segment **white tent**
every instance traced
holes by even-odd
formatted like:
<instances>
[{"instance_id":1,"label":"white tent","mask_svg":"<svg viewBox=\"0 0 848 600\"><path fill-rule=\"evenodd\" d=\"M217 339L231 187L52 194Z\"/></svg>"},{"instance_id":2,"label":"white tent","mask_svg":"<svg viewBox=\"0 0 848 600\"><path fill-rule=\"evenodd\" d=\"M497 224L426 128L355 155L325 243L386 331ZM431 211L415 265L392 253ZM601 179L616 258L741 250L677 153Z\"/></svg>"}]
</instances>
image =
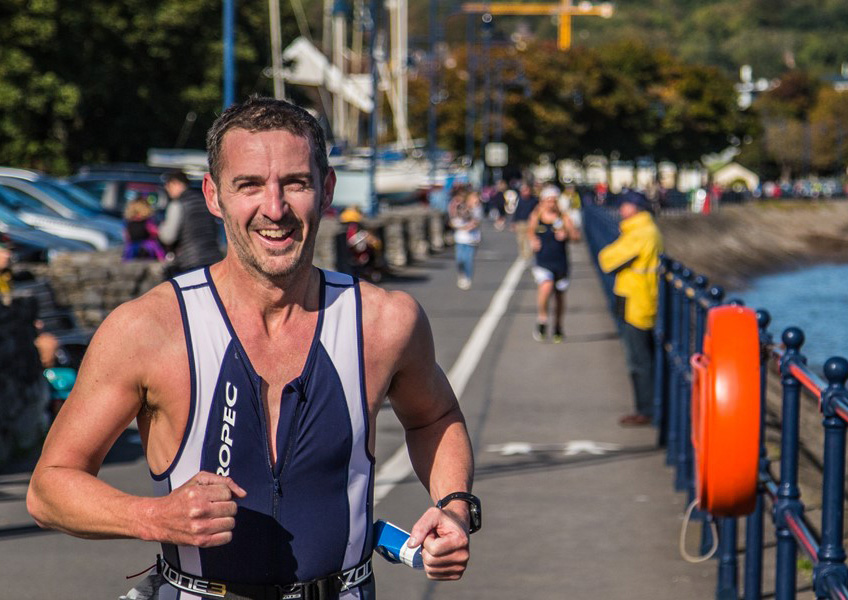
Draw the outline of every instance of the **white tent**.
<instances>
[{"instance_id":1,"label":"white tent","mask_svg":"<svg viewBox=\"0 0 848 600\"><path fill-rule=\"evenodd\" d=\"M713 172L713 182L718 185L724 188L729 188L743 181L748 190L755 190L759 184L759 177L752 171L735 162L732 162Z\"/></svg>"}]
</instances>

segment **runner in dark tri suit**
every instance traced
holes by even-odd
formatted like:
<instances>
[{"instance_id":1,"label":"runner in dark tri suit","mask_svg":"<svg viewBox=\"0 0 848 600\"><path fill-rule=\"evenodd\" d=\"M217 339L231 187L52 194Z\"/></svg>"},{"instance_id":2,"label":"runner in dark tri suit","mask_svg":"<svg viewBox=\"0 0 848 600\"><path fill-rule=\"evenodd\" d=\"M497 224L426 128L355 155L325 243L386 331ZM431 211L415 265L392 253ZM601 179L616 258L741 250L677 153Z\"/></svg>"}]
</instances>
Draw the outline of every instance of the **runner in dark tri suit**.
<instances>
[{"instance_id":1,"label":"runner in dark tri suit","mask_svg":"<svg viewBox=\"0 0 848 600\"><path fill-rule=\"evenodd\" d=\"M327 161L323 134L316 120L304 110L281 100L254 98L223 112L208 135L210 170L202 186L209 211L225 222L228 256L210 267L189 272L114 310L94 336L72 392L50 432L32 477L27 504L38 524L85 538L128 537L161 542L164 553L156 571L127 596L164 600L286 598L324 600L374 598L371 568L375 430L376 415L386 396L405 429L409 457L435 503L412 527L410 546L421 546L425 571L432 580L460 579L469 559L468 534L479 526L477 499L470 495L474 461L464 419L446 377L435 361L432 334L425 314L409 294L386 291L348 276L320 270L311 265L320 216L331 204L336 178ZM136 418L155 488L155 497L132 496L112 487L96 476L109 447Z\"/></svg>"},{"instance_id":2,"label":"runner in dark tri suit","mask_svg":"<svg viewBox=\"0 0 848 600\"><path fill-rule=\"evenodd\" d=\"M547 335L550 300L554 298L554 320L551 338L554 343L560 343L564 337L562 322L565 311L565 293L569 285L569 262L567 245L570 240L580 240L580 233L566 213L562 212L558 206L559 190L554 186L546 186L540 194L539 203L528 221L528 233L531 246L535 254L535 264L532 270L537 286L537 319L532 336L538 341L544 341Z\"/></svg>"}]
</instances>

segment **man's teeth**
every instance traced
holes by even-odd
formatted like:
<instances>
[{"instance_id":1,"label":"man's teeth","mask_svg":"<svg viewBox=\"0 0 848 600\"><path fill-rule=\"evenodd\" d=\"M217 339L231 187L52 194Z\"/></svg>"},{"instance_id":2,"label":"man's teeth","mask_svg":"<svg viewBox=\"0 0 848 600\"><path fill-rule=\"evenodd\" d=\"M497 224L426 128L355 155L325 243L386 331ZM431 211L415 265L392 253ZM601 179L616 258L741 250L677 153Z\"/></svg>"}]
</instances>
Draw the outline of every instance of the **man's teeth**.
<instances>
[{"instance_id":1,"label":"man's teeth","mask_svg":"<svg viewBox=\"0 0 848 600\"><path fill-rule=\"evenodd\" d=\"M284 237L290 233L290 231L272 230L259 230L260 235L264 237L272 238L276 239L280 239Z\"/></svg>"}]
</instances>

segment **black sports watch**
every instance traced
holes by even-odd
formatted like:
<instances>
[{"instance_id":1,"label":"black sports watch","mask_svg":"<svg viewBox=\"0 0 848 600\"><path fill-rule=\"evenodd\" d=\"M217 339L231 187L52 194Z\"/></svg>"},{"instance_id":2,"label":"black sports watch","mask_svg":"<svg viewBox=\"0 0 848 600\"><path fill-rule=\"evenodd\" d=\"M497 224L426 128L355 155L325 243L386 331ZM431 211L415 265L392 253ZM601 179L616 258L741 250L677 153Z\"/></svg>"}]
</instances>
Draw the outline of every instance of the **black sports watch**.
<instances>
[{"instance_id":1,"label":"black sports watch","mask_svg":"<svg viewBox=\"0 0 848 600\"><path fill-rule=\"evenodd\" d=\"M482 525L482 518L481 503L479 498L468 492L455 492L446 496L437 502L436 507L442 509L453 500L461 500L469 504L470 514L470 522L469 535L479 530Z\"/></svg>"}]
</instances>

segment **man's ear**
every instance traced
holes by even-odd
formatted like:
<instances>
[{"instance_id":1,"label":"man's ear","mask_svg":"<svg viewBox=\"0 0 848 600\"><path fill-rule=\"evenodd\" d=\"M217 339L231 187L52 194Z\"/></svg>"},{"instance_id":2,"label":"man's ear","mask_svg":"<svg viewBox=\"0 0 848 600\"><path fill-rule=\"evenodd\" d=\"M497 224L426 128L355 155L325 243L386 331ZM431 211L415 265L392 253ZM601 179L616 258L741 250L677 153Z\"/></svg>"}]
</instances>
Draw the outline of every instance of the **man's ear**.
<instances>
[{"instance_id":1,"label":"man's ear","mask_svg":"<svg viewBox=\"0 0 848 600\"><path fill-rule=\"evenodd\" d=\"M210 173L206 173L203 180L202 189L208 210L215 216L219 218L223 218L219 203L218 189Z\"/></svg>"},{"instance_id":2,"label":"man's ear","mask_svg":"<svg viewBox=\"0 0 848 600\"><path fill-rule=\"evenodd\" d=\"M330 206L332 204L335 186L337 181L337 177L333 168L329 168L328 172L323 183L323 192L321 206L321 213L327 210Z\"/></svg>"}]
</instances>

